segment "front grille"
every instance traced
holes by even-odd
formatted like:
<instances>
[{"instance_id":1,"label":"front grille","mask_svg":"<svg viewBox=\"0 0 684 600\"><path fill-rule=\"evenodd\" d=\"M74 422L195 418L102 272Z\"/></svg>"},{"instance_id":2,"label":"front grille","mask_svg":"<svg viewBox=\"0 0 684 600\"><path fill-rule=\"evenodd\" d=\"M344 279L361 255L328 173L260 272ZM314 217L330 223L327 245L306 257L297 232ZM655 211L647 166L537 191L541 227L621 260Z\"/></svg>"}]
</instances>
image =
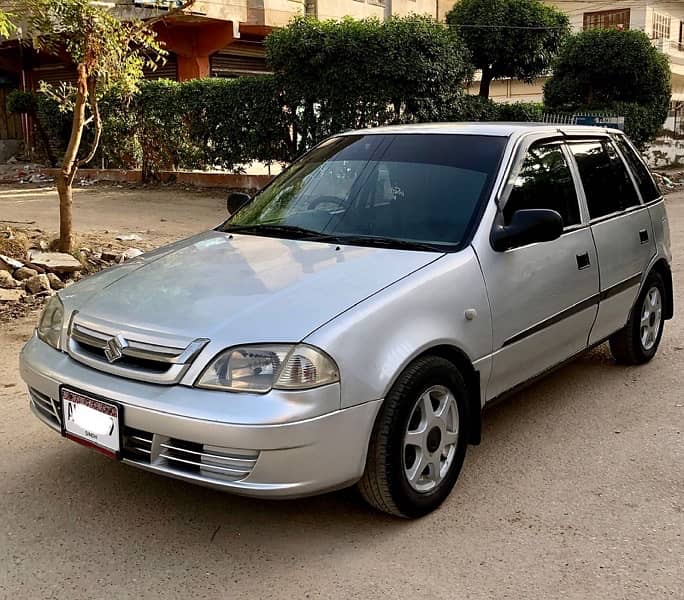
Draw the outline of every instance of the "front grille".
<instances>
[{"instance_id":1,"label":"front grille","mask_svg":"<svg viewBox=\"0 0 684 600\"><path fill-rule=\"evenodd\" d=\"M210 340L202 338L191 340L170 340L165 336L136 332L129 334L122 334L113 325L95 321L88 321L75 315L69 329L68 352L75 359L92 367L109 373L143 381L170 385L179 381L197 355Z\"/></svg>"},{"instance_id":2,"label":"front grille","mask_svg":"<svg viewBox=\"0 0 684 600\"><path fill-rule=\"evenodd\" d=\"M131 461L161 467L165 471L192 474L204 480L220 482L225 481L237 481L245 478L250 474L259 456L259 452L255 450L241 450L203 444L151 433L136 429L124 427L123 457Z\"/></svg>"},{"instance_id":3,"label":"front grille","mask_svg":"<svg viewBox=\"0 0 684 600\"><path fill-rule=\"evenodd\" d=\"M136 460L143 462L150 462L151 451L153 438L152 434L141 430L125 427L123 434L123 442L124 456Z\"/></svg>"},{"instance_id":4,"label":"front grille","mask_svg":"<svg viewBox=\"0 0 684 600\"><path fill-rule=\"evenodd\" d=\"M34 389L29 387L29 396L32 405L42 419L53 428L61 431L61 421L62 417L61 410L61 406L58 401L54 401L48 396Z\"/></svg>"}]
</instances>

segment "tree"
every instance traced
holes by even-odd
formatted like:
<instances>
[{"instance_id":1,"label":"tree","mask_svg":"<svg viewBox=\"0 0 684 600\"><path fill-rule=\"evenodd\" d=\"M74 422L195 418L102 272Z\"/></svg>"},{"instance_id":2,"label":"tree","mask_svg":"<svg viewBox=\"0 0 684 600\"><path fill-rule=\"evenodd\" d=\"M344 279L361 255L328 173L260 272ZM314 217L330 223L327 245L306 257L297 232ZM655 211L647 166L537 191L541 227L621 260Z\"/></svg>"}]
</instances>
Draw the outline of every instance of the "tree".
<instances>
[{"instance_id":1,"label":"tree","mask_svg":"<svg viewBox=\"0 0 684 600\"><path fill-rule=\"evenodd\" d=\"M72 186L78 167L89 162L95 155L102 131L102 122L97 100L110 88L116 86L131 93L142 76L144 66L154 67L165 53L157 41L155 32L150 28L151 23L134 20L121 21L111 14L105 5L84 0L14 0L12 7L13 13L22 15L22 40L36 49L57 55L76 66L77 82L74 90L61 100L74 112L69 140L56 181L60 205L60 232L59 247L61 251L70 252L73 245L72 220ZM85 155L78 158L85 125L91 122L94 128L93 142ZM42 91L54 94L54 90L44 85ZM179 8L185 8L192 2L187 2ZM86 118L87 109L91 115Z\"/></svg>"},{"instance_id":2,"label":"tree","mask_svg":"<svg viewBox=\"0 0 684 600\"><path fill-rule=\"evenodd\" d=\"M482 72L479 95L488 99L491 81L500 77L509 77L529 82L547 71L552 60L570 30L568 17L564 13L537 0L460 0L446 16L447 23L455 30L472 53L474 66Z\"/></svg>"},{"instance_id":3,"label":"tree","mask_svg":"<svg viewBox=\"0 0 684 600\"><path fill-rule=\"evenodd\" d=\"M553 65L553 74L544 87L544 98L546 106L552 110L571 111L615 112L625 117L627 133L639 146L653 138L667 117L671 95L671 72L667 57L654 47L645 33L635 30L593 29L578 33L567 40Z\"/></svg>"},{"instance_id":4,"label":"tree","mask_svg":"<svg viewBox=\"0 0 684 600\"><path fill-rule=\"evenodd\" d=\"M321 21L304 17L294 19L288 26L274 31L266 39L267 58L274 71L294 133L290 141L290 153L293 157L325 137L341 130L428 118L432 107L459 93L464 83L473 74L468 52L460 41L446 26L427 17L412 16L404 18L393 17L382 23L375 19L350 19Z\"/></svg>"},{"instance_id":5,"label":"tree","mask_svg":"<svg viewBox=\"0 0 684 600\"><path fill-rule=\"evenodd\" d=\"M16 31L16 27L13 22L15 18L14 14L4 10L0 10L0 38L7 38L11 35Z\"/></svg>"}]
</instances>

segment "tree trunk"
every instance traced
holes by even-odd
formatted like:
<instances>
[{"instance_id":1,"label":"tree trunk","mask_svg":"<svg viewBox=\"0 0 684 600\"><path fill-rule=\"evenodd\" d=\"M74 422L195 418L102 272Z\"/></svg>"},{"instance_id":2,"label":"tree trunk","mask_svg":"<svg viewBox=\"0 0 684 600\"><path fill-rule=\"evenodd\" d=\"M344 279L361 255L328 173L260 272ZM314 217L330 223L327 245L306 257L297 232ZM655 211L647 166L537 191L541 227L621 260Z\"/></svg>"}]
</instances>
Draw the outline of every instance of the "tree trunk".
<instances>
[{"instance_id":1,"label":"tree trunk","mask_svg":"<svg viewBox=\"0 0 684 600\"><path fill-rule=\"evenodd\" d=\"M74 106L72 126L70 137L64 156L61 170L57 177L56 183L60 202L60 231L59 250L63 252L71 252L73 245L72 216L72 185L77 169L77 154L80 146L85 120L85 110L88 97L88 79L86 67L82 62L77 68L78 75L77 90Z\"/></svg>"},{"instance_id":2,"label":"tree trunk","mask_svg":"<svg viewBox=\"0 0 684 600\"><path fill-rule=\"evenodd\" d=\"M493 78L491 69L488 67L484 67L482 70L481 82L480 83L479 96L488 100L490 92L490 85Z\"/></svg>"},{"instance_id":3,"label":"tree trunk","mask_svg":"<svg viewBox=\"0 0 684 600\"><path fill-rule=\"evenodd\" d=\"M73 245L72 220L72 204L73 194L72 187L67 181L61 172L57 177L57 189L59 198L60 218L60 229L59 250L63 252L71 252Z\"/></svg>"}]
</instances>

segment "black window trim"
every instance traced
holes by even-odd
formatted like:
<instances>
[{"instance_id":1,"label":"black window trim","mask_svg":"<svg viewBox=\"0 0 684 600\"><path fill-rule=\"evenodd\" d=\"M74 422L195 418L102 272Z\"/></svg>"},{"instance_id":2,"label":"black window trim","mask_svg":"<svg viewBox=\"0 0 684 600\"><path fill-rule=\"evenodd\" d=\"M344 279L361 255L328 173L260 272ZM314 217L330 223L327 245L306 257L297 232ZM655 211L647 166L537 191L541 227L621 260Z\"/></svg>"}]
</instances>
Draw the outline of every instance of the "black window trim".
<instances>
[{"instance_id":1,"label":"black window trim","mask_svg":"<svg viewBox=\"0 0 684 600\"><path fill-rule=\"evenodd\" d=\"M613 148L615 150L627 172L629 177L636 192L639 202L639 206L643 206L644 202L642 194L633 172L630 166L615 140L612 136L611 136L608 142ZM627 210L633 207L629 207Z\"/></svg>"},{"instance_id":2,"label":"black window trim","mask_svg":"<svg viewBox=\"0 0 684 600\"><path fill-rule=\"evenodd\" d=\"M656 203L664 200L664 195L654 179L651 170L641 154L628 137L623 133L612 133L610 136L611 141L614 145L622 158L623 162L627 164L627 162L616 140L619 138L631 149L636 158L643 166L651 180L655 188L659 193L657 197L652 200L644 201L644 199L640 189L628 164L627 168L631 175L643 206L650 206Z\"/></svg>"},{"instance_id":3,"label":"black window trim","mask_svg":"<svg viewBox=\"0 0 684 600\"><path fill-rule=\"evenodd\" d=\"M529 150L532 146L540 144L557 144L565 157L573 180L579 210L580 222L572 225L564 226L562 236L589 227L588 210L585 215L585 204L583 198L583 190L577 187L579 180L575 173L576 166L571 155L566 149L566 136L560 131L556 133L547 133L525 136L514 152L514 158L510 163L504 176L501 191L494 200L497 207L497 214L492 225L492 230L503 221L503 212L514 186L512 175L518 173Z\"/></svg>"},{"instance_id":4,"label":"black window trim","mask_svg":"<svg viewBox=\"0 0 684 600\"><path fill-rule=\"evenodd\" d=\"M511 150L511 134L502 135L490 133L438 131L422 133L418 131L399 131L387 132L388 135L410 135L417 136L430 135L487 137L493 139L500 139L504 141L498 161L493 166L492 175L487 186L473 211L472 217L465 230L463 237L458 243L445 245L438 250L443 254L451 254L459 252L470 246L482 223L486 210L493 198L497 202L506 183L508 173L517 160L516 153L524 138L517 140L516 146ZM275 181L288 172L297 162L311 154L332 139L356 135L361 136L384 135L382 131L374 133L371 127L368 131L356 130L349 132L345 131L333 134L322 140L290 162L286 167L252 195L250 202L258 195L264 192L273 185ZM214 231L224 232L224 227L229 225L233 215L215 227Z\"/></svg>"},{"instance_id":5,"label":"black window trim","mask_svg":"<svg viewBox=\"0 0 684 600\"><path fill-rule=\"evenodd\" d=\"M573 143L592 142L602 142L606 141L612 144L627 171L640 203L625 209L606 214L599 217L591 218L588 209L588 204L583 183L579 174L579 167L572 151L568 148L574 167L577 171L579 183L581 187L581 191L584 204L587 209L587 217L589 217L587 224L589 226L619 217L623 215L643 209L655 202L663 200L662 196L651 203L644 203L640 192L629 167L626 163L616 144L613 142L611 133L606 131L599 135L583 135L565 136L568 147Z\"/></svg>"}]
</instances>

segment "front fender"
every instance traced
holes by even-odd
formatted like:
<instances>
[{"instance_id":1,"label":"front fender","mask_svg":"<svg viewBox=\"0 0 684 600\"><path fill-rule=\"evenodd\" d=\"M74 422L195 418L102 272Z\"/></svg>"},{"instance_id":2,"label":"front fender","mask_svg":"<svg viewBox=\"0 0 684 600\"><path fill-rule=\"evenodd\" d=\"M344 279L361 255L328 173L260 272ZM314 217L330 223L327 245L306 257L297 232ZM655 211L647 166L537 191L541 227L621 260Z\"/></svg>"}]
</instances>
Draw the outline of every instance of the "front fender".
<instances>
[{"instance_id":1,"label":"front fender","mask_svg":"<svg viewBox=\"0 0 684 600\"><path fill-rule=\"evenodd\" d=\"M459 252L449 254L404 278L344 312L306 338L306 342L324 349L335 359L340 370L342 408L385 397L397 377L412 360L436 346L451 346L461 351L476 368L484 385L489 377L492 336L491 316L483 278L474 251L469 247ZM466 309L472 318L465 318Z\"/></svg>"}]
</instances>

